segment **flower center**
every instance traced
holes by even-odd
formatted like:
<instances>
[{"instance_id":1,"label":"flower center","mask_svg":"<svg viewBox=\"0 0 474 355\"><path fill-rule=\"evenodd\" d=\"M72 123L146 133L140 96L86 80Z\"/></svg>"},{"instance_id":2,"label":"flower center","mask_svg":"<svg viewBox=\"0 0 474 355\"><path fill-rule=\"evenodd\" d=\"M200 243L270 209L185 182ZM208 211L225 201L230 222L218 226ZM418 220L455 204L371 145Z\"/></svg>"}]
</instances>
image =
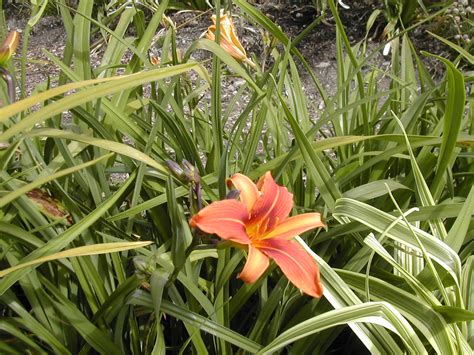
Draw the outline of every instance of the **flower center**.
<instances>
[{"instance_id":1,"label":"flower center","mask_svg":"<svg viewBox=\"0 0 474 355\"><path fill-rule=\"evenodd\" d=\"M250 239L252 240L256 240L261 239L262 236L267 233L268 219L264 219L257 221L251 222L246 225L246 232Z\"/></svg>"}]
</instances>

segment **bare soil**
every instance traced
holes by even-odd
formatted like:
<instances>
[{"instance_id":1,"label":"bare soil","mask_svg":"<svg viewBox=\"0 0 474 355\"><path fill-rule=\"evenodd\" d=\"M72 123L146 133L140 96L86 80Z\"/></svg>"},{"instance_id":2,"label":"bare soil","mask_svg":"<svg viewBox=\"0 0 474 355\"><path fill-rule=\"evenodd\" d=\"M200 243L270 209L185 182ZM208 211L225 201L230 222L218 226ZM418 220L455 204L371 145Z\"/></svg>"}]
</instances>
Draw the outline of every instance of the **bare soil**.
<instances>
[{"instance_id":1,"label":"bare soil","mask_svg":"<svg viewBox=\"0 0 474 355\"><path fill-rule=\"evenodd\" d=\"M61 59L67 37L60 17L48 16L41 19L33 29L29 42L26 91L30 94L41 87L49 77L54 84L60 70L48 59L45 50ZM302 41L298 47L329 94L335 93L337 88L335 49L335 23L328 15L323 22L310 32ZM290 38L294 38L319 15L309 6L290 6L282 1L262 1L257 5L260 10L281 27ZM210 24L209 14L193 12L179 12L169 15L178 28L177 35L178 46L183 53L190 44L202 35ZM376 7L371 0L363 2L354 2L349 10L341 9L340 13L350 41L353 45L366 36L366 23L370 15ZM234 20L244 46L250 55L261 57L264 49L261 30L248 22L237 14L234 14ZM423 27L411 33L416 47L442 55L447 55L443 47L433 40L427 40ZM24 28L27 22L26 11L21 12L13 7L7 10L7 24L10 30ZM380 46L380 36L385 22L381 17L369 34L370 41L369 50L374 50ZM228 101L236 92L241 83L240 79L230 77L223 87L223 100ZM310 100L317 100L319 95L306 71L301 71L303 88L307 93ZM390 56L384 57L380 49L371 63L383 69L390 65ZM91 54L92 67L97 67L101 60L101 48ZM433 60L428 59L429 68L438 76L443 68Z\"/></svg>"}]
</instances>

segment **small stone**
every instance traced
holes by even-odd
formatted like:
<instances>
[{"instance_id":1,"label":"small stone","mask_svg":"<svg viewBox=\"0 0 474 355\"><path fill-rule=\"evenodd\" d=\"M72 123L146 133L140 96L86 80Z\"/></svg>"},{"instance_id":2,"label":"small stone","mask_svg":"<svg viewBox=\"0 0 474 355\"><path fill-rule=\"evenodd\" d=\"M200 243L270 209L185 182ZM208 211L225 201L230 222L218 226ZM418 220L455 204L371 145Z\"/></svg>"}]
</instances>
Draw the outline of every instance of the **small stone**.
<instances>
[{"instance_id":1,"label":"small stone","mask_svg":"<svg viewBox=\"0 0 474 355\"><path fill-rule=\"evenodd\" d=\"M326 62L324 61L319 63L315 66L318 68L326 68L330 66L331 64L330 62Z\"/></svg>"}]
</instances>

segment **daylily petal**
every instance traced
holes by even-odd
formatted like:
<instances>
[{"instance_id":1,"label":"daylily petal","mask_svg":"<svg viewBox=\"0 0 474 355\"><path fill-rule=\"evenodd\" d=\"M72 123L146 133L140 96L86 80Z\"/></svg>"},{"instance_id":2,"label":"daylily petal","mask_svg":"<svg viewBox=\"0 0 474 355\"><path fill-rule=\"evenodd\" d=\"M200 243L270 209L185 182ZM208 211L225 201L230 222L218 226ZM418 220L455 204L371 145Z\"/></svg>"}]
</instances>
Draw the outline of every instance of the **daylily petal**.
<instances>
[{"instance_id":1,"label":"daylily petal","mask_svg":"<svg viewBox=\"0 0 474 355\"><path fill-rule=\"evenodd\" d=\"M285 187L276 184L270 172L267 172L260 180L257 185L262 195L259 198L255 203L251 213L251 219L250 224L265 222L266 226L265 230L271 230L277 222L286 218L289 214L293 206L293 194L289 193Z\"/></svg>"},{"instance_id":2,"label":"daylily petal","mask_svg":"<svg viewBox=\"0 0 474 355\"><path fill-rule=\"evenodd\" d=\"M244 175L237 173L232 176L232 177L228 179L228 183L232 183L240 192L240 199L247 207L248 212L250 213L256 201L259 197L259 192L255 183L251 179Z\"/></svg>"},{"instance_id":3,"label":"daylily petal","mask_svg":"<svg viewBox=\"0 0 474 355\"><path fill-rule=\"evenodd\" d=\"M190 224L192 227L196 227L205 232L211 234L217 234L220 238L243 244L248 244L250 241L246 232L246 227L245 223L248 219L249 215L246 206L241 202L234 200L224 200L212 203L200 211L190 219Z\"/></svg>"},{"instance_id":4,"label":"daylily petal","mask_svg":"<svg viewBox=\"0 0 474 355\"><path fill-rule=\"evenodd\" d=\"M233 26L233 23L229 16L225 14L221 14L220 19L220 24L221 32L225 37L230 39L230 34L232 30Z\"/></svg>"},{"instance_id":5,"label":"daylily petal","mask_svg":"<svg viewBox=\"0 0 474 355\"><path fill-rule=\"evenodd\" d=\"M254 246L274 260L288 279L298 288L305 293L311 296L319 298L323 293L323 287L320 281L319 268L315 261L304 249L300 244L291 240L275 239L261 240Z\"/></svg>"},{"instance_id":6,"label":"daylily petal","mask_svg":"<svg viewBox=\"0 0 474 355\"><path fill-rule=\"evenodd\" d=\"M224 28L226 35L226 36L240 51L245 57L247 55L246 54L245 50L239 40L232 19L227 15L225 15L221 17L221 24L222 28Z\"/></svg>"},{"instance_id":7,"label":"daylily petal","mask_svg":"<svg viewBox=\"0 0 474 355\"><path fill-rule=\"evenodd\" d=\"M245 265L242 271L238 276L242 280L247 283L252 283L259 279L261 275L265 272L269 265L269 259L266 255L256 248L250 244L249 247L248 257Z\"/></svg>"},{"instance_id":8,"label":"daylily petal","mask_svg":"<svg viewBox=\"0 0 474 355\"><path fill-rule=\"evenodd\" d=\"M206 38L212 41L215 41L215 37L214 33L216 29L216 26L214 25L210 25L212 26L209 26L207 31L205 35Z\"/></svg>"},{"instance_id":9,"label":"daylily petal","mask_svg":"<svg viewBox=\"0 0 474 355\"><path fill-rule=\"evenodd\" d=\"M281 239L290 239L303 232L319 227L323 227L325 226L321 219L321 215L318 213L307 213L287 218L281 222L267 234L262 237L262 239L276 238Z\"/></svg>"},{"instance_id":10,"label":"daylily petal","mask_svg":"<svg viewBox=\"0 0 474 355\"><path fill-rule=\"evenodd\" d=\"M226 37L222 37L221 40L221 44L220 42L221 47L233 57L238 60L242 61L246 59L246 54L243 52L230 41Z\"/></svg>"}]
</instances>

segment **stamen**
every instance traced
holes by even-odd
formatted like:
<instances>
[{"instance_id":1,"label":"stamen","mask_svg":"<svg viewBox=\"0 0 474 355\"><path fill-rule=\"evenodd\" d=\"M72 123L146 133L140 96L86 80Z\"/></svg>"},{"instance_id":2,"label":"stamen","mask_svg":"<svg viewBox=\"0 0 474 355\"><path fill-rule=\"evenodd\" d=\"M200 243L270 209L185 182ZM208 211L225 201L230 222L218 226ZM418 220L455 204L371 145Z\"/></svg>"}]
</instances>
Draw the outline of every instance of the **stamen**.
<instances>
[{"instance_id":1,"label":"stamen","mask_svg":"<svg viewBox=\"0 0 474 355\"><path fill-rule=\"evenodd\" d=\"M269 219L267 218L263 220L260 225L262 227L259 232L259 238L262 234L263 235L267 232L269 223Z\"/></svg>"}]
</instances>

